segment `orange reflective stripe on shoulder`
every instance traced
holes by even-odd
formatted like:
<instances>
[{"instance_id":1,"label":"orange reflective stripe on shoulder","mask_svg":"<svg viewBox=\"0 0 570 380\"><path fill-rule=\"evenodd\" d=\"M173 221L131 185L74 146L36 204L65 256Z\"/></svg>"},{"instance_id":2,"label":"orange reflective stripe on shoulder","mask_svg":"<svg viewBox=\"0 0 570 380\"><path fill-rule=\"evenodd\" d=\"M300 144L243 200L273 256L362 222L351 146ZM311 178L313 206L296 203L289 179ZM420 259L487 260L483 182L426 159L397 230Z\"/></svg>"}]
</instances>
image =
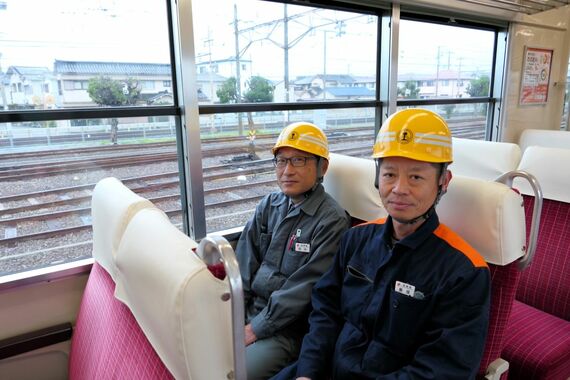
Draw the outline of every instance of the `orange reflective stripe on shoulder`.
<instances>
[{"instance_id":1,"label":"orange reflective stripe on shoulder","mask_svg":"<svg viewBox=\"0 0 570 380\"><path fill-rule=\"evenodd\" d=\"M450 245L460 251L472 262L475 267L488 267L487 263L477 250L476 250L471 246L456 233L444 224L440 224L433 233L440 238L445 241Z\"/></svg>"},{"instance_id":2,"label":"orange reflective stripe on shoulder","mask_svg":"<svg viewBox=\"0 0 570 380\"><path fill-rule=\"evenodd\" d=\"M386 220L386 218L380 218L378 219L366 222L361 223L356 225L357 226L362 226L370 224L385 224Z\"/></svg>"}]
</instances>

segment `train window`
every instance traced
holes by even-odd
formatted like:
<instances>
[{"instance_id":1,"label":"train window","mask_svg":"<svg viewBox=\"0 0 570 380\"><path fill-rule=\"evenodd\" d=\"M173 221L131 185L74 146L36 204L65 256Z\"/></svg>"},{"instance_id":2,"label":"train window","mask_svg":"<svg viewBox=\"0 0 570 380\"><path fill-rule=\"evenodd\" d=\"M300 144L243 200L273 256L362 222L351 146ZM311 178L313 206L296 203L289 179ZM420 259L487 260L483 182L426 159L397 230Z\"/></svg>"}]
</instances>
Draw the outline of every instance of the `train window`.
<instances>
[{"instance_id":1,"label":"train window","mask_svg":"<svg viewBox=\"0 0 570 380\"><path fill-rule=\"evenodd\" d=\"M64 120L0 124L1 147L0 196L0 275L44 267L91 256L91 192L95 184L104 177L113 176L122 180L124 184L142 196L151 200L168 214L172 222L182 228L180 197L180 188L175 137L175 121L173 117L162 116L158 117L116 118L77 120Z\"/></svg>"},{"instance_id":2,"label":"train window","mask_svg":"<svg viewBox=\"0 0 570 380\"><path fill-rule=\"evenodd\" d=\"M172 89L163 84L172 81L167 20L166 3L149 0L133 2L70 1L56 0L48 2L37 0L9 1L9 6L0 12L0 73L4 74L0 86L0 110L43 110L108 106L161 106L173 104Z\"/></svg>"},{"instance_id":3,"label":"train window","mask_svg":"<svg viewBox=\"0 0 570 380\"><path fill-rule=\"evenodd\" d=\"M566 81L566 86L564 100L564 106L562 119L560 129L563 130L570 130L569 125L570 127L570 119L569 115L570 111L570 60L568 64L568 69Z\"/></svg>"},{"instance_id":4,"label":"train window","mask_svg":"<svg viewBox=\"0 0 570 380\"><path fill-rule=\"evenodd\" d=\"M494 32L490 31L407 20L401 20L400 30L398 70L398 98L410 99L455 98L482 97L488 97L490 93L490 81L493 65Z\"/></svg>"},{"instance_id":5,"label":"train window","mask_svg":"<svg viewBox=\"0 0 570 380\"><path fill-rule=\"evenodd\" d=\"M203 170L207 231L212 232L243 226L252 214L255 207L262 197L277 188L271 150L279 133L285 125L298 121L309 121L321 126L327 135L330 151L355 156L370 157L374 138L374 108L357 108L355 109L328 109L289 111L236 113L208 115L202 115L200 123L202 146Z\"/></svg>"},{"instance_id":6,"label":"train window","mask_svg":"<svg viewBox=\"0 0 570 380\"><path fill-rule=\"evenodd\" d=\"M204 95L199 99L202 104L225 103L336 101L374 99L376 84L376 60L377 18L370 15L254 0L241 0L235 3L224 0L198 0L193 2L197 79Z\"/></svg>"},{"instance_id":7,"label":"train window","mask_svg":"<svg viewBox=\"0 0 570 380\"><path fill-rule=\"evenodd\" d=\"M451 131L453 137L467 138L469 139L484 140L486 132L486 117L489 105L488 103L471 103L467 104L449 104L423 105L422 108L429 109L437 113L446 120ZM398 107L398 109L409 108L411 107Z\"/></svg>"}]
</instances>

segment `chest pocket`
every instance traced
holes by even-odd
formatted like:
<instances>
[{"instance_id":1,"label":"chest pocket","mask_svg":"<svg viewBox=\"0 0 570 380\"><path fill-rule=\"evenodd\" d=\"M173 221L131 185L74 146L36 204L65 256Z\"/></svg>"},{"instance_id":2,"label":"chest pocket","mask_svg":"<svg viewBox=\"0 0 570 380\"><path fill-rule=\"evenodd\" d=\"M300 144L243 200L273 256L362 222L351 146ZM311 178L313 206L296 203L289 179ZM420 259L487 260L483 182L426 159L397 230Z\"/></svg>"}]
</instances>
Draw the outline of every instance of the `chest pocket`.
<instances>
[{"instance_id":1,"label":"chest pocket","mask_svg":"<svg viewBox=\"0 0 570 380\"><path fill-rule=\"evenodd\" d=\"M283 257L280 270L284 275L288 276L292 274L308 261L311 254L310 249L310 243L305 243L299 240L297 240L292 244L291 248L286 250ZM295 250L298 246L299 251Z\"/></svg>"}]
</instances>

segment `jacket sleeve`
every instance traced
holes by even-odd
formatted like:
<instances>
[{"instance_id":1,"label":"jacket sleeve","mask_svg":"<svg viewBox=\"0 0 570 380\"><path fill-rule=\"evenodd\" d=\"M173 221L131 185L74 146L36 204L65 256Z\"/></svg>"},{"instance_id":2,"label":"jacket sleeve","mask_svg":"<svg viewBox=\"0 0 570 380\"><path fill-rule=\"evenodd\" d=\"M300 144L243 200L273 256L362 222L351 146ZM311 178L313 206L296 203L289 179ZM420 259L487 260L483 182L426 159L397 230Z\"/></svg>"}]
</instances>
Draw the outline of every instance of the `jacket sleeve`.
<instances>
[{"instance_id":1,"label":"jacket sleeve","mask_svg":"<svg viewBox=\"0 0 570 380\"><path fill-rule=\"evenodd\" d=\"M245 306L252 299L251 286L251 282L260 265L262 260L260 252L259 242L263 224L263 211L269 201L269 197L265 197L257 206L254 215L246 224L241 234L236 247L236 254L242 279Z\"/></svg>"},{"instance_id":2,"label":"jacket sleeve","mask_svg":"<svg viewBox=\"0 0 570 380\"><path fill-rule=\"evenodd\" d=\"M310 329L304 338L297 365L297 377L305 376L314 380L330 377L330 370L332 366L333 354L336 341L344 323L343 317L341 313L341 293L343 281L344 265L342 258L345 247L343 238L338 252L335 256L332 266L318 282L313 289L312 300L313 309L309 317Z\"/></svg>"},{"instance_id":3,"label":"jacket sleeve","mask_svg":"<svg viewBox=\"0 0 570 380\"><path fill-rule=\"evenodd\" d=\"M411 364L393 373L377 377L383 380L434 378L439 379L474 379L478 371L484 348L487 333L490 302L490 276L488 268L476 268L470 273L462 276L456 280L437 302L431 319L426 328L425 341L417 351Z\"/></svg>"},{"instance_id":4,"label":"jacket sleeve","mask_svg":"<svg viewBox=\"0 0 570 380\"><path fill-rule=\"evenodd\" d=\"M274 291L270 297L267 305L251 322L252 329L259 340L272 335L295 322L300 318L306 318L310 307L312 288L319 278L329 269L342 234L349 227L349 218L346 214L339 217L337 212L329 212L324 215L317 214L313 217L319 221L311 239L311 246L316 248L311 255L310 259L290 276L279 290Z\"/></svg>"}]
</instances>

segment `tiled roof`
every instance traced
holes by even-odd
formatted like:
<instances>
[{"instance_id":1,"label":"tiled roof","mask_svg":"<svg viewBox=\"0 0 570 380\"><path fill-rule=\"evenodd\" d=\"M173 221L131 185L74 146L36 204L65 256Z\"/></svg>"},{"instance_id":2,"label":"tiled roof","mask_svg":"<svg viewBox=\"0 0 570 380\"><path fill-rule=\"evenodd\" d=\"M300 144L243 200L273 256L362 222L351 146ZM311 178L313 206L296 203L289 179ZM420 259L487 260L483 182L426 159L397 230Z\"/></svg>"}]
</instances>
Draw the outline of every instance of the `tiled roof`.
<instances>
[{"instance_id":1,"label":"tiled roof","mask_svg":"<svg viewBox=\"0 0 570 380\"><path fill-rule=\"evenodd\" d=\"M50 73L49 69L45 67L39 67L17 66L10 66L5 74L7 75L16 74L30 78L37 77L43 78Z\"/></svg>"},{"instance_id":2,"label":"tiled roof","mask_svg":"<svg viewBox=\"0 0 570 380\"><path fill-rule=\"evenodd\" d=\"M62 74L84 74L111 75L115 74L132 75L171 75L171 68L170 64L144 63L105 62L83 61L66 61L56 60L54 63L54 72Z\"/></svg>"}]
</instances>

